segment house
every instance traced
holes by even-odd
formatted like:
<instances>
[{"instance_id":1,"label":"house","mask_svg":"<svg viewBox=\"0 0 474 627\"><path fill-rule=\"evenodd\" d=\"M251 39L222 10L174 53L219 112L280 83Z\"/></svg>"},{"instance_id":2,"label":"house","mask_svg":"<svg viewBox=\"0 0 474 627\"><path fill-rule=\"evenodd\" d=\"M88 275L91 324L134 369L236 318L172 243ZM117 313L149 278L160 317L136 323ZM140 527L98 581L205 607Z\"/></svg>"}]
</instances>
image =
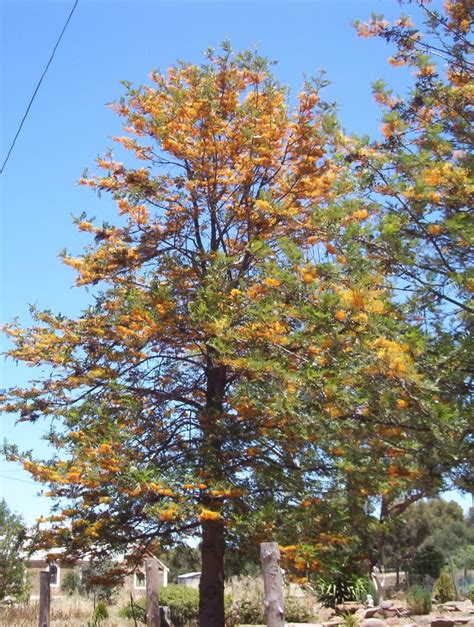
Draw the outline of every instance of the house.
<instances>
[{"instance_id":1,"label":"house","mask_svg":"<svg viewBox=\"0 0 474 627\"><path fill-rule=\"evenodd\" d=\"M50 588L52 597L57 597L66 596L67 593L63 586L65 576L69 573L79 570L79 572L89 566L91 560L85 559L77 561L74 565L61 563L61 553L57 552L57 558L52 561L46 559L46 552L42 551L38 551L30 555L26 560L27 572L31 586L31 596L34 598L39 596L39 572L47 570L50 572ZM145 594L146 586L146 578L144 566L125 577L121 593L130 596L131 593L136 597ZM157 559L159 568L159 587L166 587L168 584L168 578L169 568L162 562ZM114 561L119 563L124 560L124 556L117 556ZM51 557L51 551L47 554Z\"/></svg>"},{"instance_id":2,"label":"house","mask_svg":"<svg viewBox=\"0 0 474 627\"><path fill-rule=\"evenodd\" d=\"M199 588L201 572L192 572L179 575L178 574L177 581L178 584L183 585L194 588Z\"/></svg>"}]
</instances>

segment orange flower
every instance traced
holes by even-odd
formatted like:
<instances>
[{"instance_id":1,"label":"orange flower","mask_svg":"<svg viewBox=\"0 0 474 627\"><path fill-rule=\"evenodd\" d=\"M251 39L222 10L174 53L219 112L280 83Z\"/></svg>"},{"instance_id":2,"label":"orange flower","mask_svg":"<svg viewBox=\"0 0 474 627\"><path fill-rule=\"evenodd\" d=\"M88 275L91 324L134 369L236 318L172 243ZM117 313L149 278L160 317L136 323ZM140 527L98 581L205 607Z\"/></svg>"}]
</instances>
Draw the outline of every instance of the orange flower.
<instances>
[{"instance_id":1,"label":"orange flower","mask_svg":"<svg viewBox=\"0 0 474 627\"><path fill-rule=\"evenodd\" d=\"M344 310L337 310L334 316L336 319L337 320L342 322L343 321L346 319L346 314Z\"/></svg>"},{"instance_id":2,"label":"orange flower","mask_svg":"<svg viewBox=\"0 0 474 627\"><path fill-rule=\"evenodd\" d=\"M443 229L442 225L436 224L430 224L427 228L428 233L431 235L436 236L441 234L443 230Z\"/></svg>"},{"instance_id":3,"label":"orange flower","mask_svg":"<svg viewBox=\"0 0 474 627\"><path fill-rule=\"evenodd\" d=\"M268 287L272 287L276 288L280 286L281 285L280 281L276 279L271 277L268 277L264 279L263 284Z\"/></svg>"},{"instance_id":4,"label":"orange flower","mask_svg":"<svg viewBox=\"0 0 474 627\"><path fill-rule=\"evenodd\" d=\"M398 398L397 403L398 408L403 409L405 409L407 406L407 401L403 399L399 399Z\"/></svg>"},{"instance_id":5,"label":"orange flower","mask_svg":"<svg viewBox=\"0 0 474 627\"><path fill-rule=\"evenodd\" d=\"M222 518L221 514L219 512L205 508L201 508L199 515L200 520L207 520L214 521L221 520Z\"/></svg>"}]
</instances>

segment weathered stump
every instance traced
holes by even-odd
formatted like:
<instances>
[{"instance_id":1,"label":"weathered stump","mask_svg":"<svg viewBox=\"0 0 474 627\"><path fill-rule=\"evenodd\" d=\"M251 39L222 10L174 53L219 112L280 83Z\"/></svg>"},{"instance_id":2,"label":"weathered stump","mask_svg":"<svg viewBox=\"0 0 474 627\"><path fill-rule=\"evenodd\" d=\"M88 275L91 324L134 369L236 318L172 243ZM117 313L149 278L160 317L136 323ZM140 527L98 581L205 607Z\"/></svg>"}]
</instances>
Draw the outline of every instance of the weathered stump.
<instances>
[{"instance_id":1,"label":"weathered stump","mask_svg":"<svg viewBox=\"0 0 474 627\"><path fill-rule=\"evenodd\" d=\"M39 621L38 623L39 627L50 627L50 571L42 571L39 573L40 579L40 598Z\"/></svg>"},{"instance_id":2,"label":"weathered stump","mask_svg":"<svg viewBox=\"0 0 474 627\"><path fill-rule=\"evenodd\" d=\"M160 627L160 614L158 590L159 580L159 572L158 561L154 558L149 558L145 560L146 586L146 623L147 627Z\"/></svg>"},{"instance_id":3,"label":"weathered stump","mask_svg":"<svg viewBox=\"0 0 474 627\"><path fill-rule=\"evenodd\" d=\"M260 548L261 561L264 584L264 602L266 619L268 627L284 627L284 595L283 584L280 566L279 567L280 554L277 542L270 542L268 543L261 543Z\"/></svg>"}]
</instances>

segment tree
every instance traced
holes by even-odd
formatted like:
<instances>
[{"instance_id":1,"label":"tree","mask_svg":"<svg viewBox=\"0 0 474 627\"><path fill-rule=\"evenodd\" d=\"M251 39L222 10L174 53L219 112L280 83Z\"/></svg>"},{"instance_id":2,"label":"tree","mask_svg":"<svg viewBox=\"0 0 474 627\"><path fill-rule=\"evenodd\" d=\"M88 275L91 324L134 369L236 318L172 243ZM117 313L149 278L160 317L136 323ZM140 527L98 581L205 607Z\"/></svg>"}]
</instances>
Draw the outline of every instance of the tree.
<instances>
[{"instance_id":1,"label":"tree","mask_svg":"<svg viewBox=\"0 0 474 627\"><path fill-rule=\"evenodd\" d=\"M1 499L0 504L0 600L8 596L19 598L23 597L28 590L28 586L26 578L26 569L24 560L21 552L26 536L26 531L21 518L10 511L5 501Z\"/></svg>"},{"instance_id":2,"label":"tree","mask_svg":"<svg viewBox=\"0 0 474 627\"><path fill-rule=\"evenodd\" d=\"M436 565L434 569L434 578L438 577L437 570L439 564L443 565L452 553L459 547L467 543L467 526L464 520L462 508L454 501L448 502L442 499L431 499L413 504L397 517L391 518L385 522L385 531L381 550L384 565L390 568L420 571L417 566L413 567L412 562L416 564L428 561L432 558L423 559L425 547L429 545L428 554L432 554L432 547L436 547L435 556L432 560ZM421 559L417 553L418 549L422 551Z\"/></svg>"},{"instance_id":3,"label":"tree","mask_svg":"<svg viewBox=\"0 0 474 627\"><path fill-rule=\"evenodd\" d=\"M381 256L394 276L394 285L405 305L414 325L422 327L429 338L426 345L424 368L433 371L434 391L440 403L457 402L463 419L458 422L459 431L458 460L463 459L463 464L455 464L452 480L464 490L472 484L472 427L469 420L472 410L473 374L472 354L474 234L472 216L472 126L470 122L473 69L471 60L473 15L472 3L464 0L446 1L442 11L433 10L429 1L415 0L425 16L425 29L416 27L407 15L391 24L380 15L373 15L369 23L357 23L359 34L364 37L379 36L394 48L391 65L409 68L415 75L414 83L405 97L398 96L381 80L374 82L374 95L384 112L382 128L383 140L370 143L360 141L350 157L356 165L362 187L371 206L377 207L381 218L379 236L372 241L372 254ZM433 470L443 464L441 460L433 459Z\"/></svg>"},{"instance_id":4,"label":"tree","mask_svg":"<svg viewBox=\"0 0 474 627\"><path fill-rule=\"evenodd\" d=\"M31 475L48 486L57 506L37 544L45 549L62 544L71 558L88 553L99 559L119 549L125 552L131 566L152 553L201 534L200 622L206 627L224 625L224 548L245 552L262 539L285 541L285 559L296 574L320 569L320 552L355 554L348 524L355 511L363 522L367 497L384 493L393 497L410 488L417 499L441 480L422 464L425 450L450 452L453 440L448 407L439 408L415 363L424 337L405 322L399 306L392 301L380 260L368 256L359 236L371 230L371 216L351 194L354 184L348 164L339 157L341 135L331 110L319 98L319 81L307 81L292 113L265 60L251 52L233 55L226 43L220 56L210 51L208 63L200 67L182 63L166 74L152 73L153 87L127 88L127 95L113 108L126 119L127 136L115 139L134 164L129 168L109 154L97 161L104 174L81 178L81 183L113 198L119 209L118 225L96 225L84 215L77 219L79 230L94 235L94 242L78 259L64 252L64 262L78 272L77 284L91 286L95 302L76 319L34 309L35 326L25 330L17 323L6 326L14 344L9 356L48 370L48 375L26 387L8 390L3 408L33 422L40 416L55 418L48 438L56 452L48 461L8 448L10 459L20 459Z\"/></svg>"}]
</instances>

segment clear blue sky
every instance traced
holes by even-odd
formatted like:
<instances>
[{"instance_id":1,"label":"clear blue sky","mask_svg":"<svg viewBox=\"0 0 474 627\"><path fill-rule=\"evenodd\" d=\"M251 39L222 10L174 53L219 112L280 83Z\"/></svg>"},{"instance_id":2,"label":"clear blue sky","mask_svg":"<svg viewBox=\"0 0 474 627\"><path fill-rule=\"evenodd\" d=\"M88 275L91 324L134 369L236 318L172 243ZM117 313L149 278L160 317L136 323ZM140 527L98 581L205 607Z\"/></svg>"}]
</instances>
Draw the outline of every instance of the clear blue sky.
<instances>
[{"instance_id":1,"label":"clear blue sky","mask_svg":"<svg viewBox=\"0 0 474 627\"><path fill-rule=\"evenodd\" d=\"M121 79L143 84L154 67L165 69L177 59L201 62L203 51L229 37L235 50L258 46L262 54L278 61L274 71L280 81L297 91L304 76L324 67L332 84L327 91L327 99L338 101L341 119L346 129L376 135L379 129L379 109L371 98L370 82L382 76L399 91L406 87L407 73L387 66L388 48L380 41L359 39L351 26L352 19L367 19L372 11L383 13L390 19L404 12L416 14L412 6L401 9L396 0L293 0L147 1L81 0L36 99L0 183L2 187L1 260L1 318L6 322L17 316L27 324L29 303L75 316L87 302L87 292L73 288L73 271L61 265L57 255L64 246L77 254L88 239L73 227L71 216L85 212L101 217L112 209L107 197L99 200L88 191L75 185L85 166L94 169L94 159L112 144L110 137L119 132L119 120L105 105L122 95ZM74 0L0 1L2 77L1 157L2 161ZM4 461L0 463L0 493L11 507L30 522L47 511L49 500L34 496L38 489L19 468ZM24 448L47 453L41 436L46 424L13 426L13 419L4 416L1 423L2 436ZM2 387L24 383L36 373L2 360Z\"/></svg>"}]
</instances>

